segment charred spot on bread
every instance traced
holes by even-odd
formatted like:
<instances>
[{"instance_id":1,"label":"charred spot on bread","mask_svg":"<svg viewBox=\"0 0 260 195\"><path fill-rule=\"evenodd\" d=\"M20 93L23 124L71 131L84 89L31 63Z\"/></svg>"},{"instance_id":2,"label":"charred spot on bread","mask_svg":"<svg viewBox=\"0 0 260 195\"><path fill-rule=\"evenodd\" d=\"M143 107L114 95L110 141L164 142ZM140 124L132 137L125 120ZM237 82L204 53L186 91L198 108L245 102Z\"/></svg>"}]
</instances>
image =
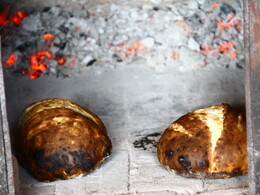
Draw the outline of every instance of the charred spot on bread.
<instances>
[{"instance_id":1,"label":"charred spot on bread","mask_svg":"<svg viewBox=\"0 0 260 195\"><path fill-rule=\"evenodd\" d=\"M165 152L166 157L170 158L171 157L174 155L174 151L171 149L167 150Z\"/></svg>"},{"instance_id":2,"label":"charred spot on bread","mask_svg":"<svg viewBox=\"0 0 260 195\"><path fill-rule=\"evenodd\" d=\"M159 161L164 167L167 167L177 173L186 177L199 178L223 178L246 174L248 170L247 154L246 133L245 121L241 113L237 113L226 104L221 104L223 105L214 106L207 108L203 108L195 110L182 116L171 124L163 133L157 145L157 153ZM172 153L166 152L170 149L175 151L174 155L168 155Z\"/></svg>"},{"instance_id":3,"label":"charred spot on bread","mask_svg":"<svg viewBox=\"0 0 260 195\"><path fill-rule=\"evenodd\" d=\"M188 157L188 155L181 155L183 156L179 156L178 161L182 166L183 167L189 172L191 172L192 166L191 168L191 163Z\"/></svg>"}]
</instances>

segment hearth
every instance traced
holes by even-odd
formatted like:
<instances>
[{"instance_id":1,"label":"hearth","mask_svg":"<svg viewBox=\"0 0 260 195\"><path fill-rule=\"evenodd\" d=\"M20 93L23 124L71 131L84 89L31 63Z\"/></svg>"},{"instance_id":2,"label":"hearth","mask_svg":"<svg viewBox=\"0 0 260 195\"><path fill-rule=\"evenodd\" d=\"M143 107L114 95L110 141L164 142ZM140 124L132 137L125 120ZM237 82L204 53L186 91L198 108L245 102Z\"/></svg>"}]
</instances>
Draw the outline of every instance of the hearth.
<instances>
[{"instance_id":1,"label":"hearth","mask_svg":"<svg viewBox=\"0 0 260 195\"><path fill-rule=\"evenodd\" d=\"M22 0L17 3L8 1L1 4L0 25L2 44L2 56L7 112L12 144L16 133L17 122L23 108L32 102L47 98L61 98L68 99L88 108L99 116L104 121L113 144L112 155L102 167L85 177L73 180L44 183L37 182L22 168L17 163L13 152L15 190L19 194L82 194L86 193L103 194L215 194L248 194L248 177L244 176L221 180L209 180L187 179L168 172L159 163L156 156L156 144L161 134L168 125L182 115L197 108L226 103L244 113L245 107L244 72L243 3L239 0L208 1L204 0L190 1L167 0L139 1L50 1Z\"/></svg>"}]
</instances>

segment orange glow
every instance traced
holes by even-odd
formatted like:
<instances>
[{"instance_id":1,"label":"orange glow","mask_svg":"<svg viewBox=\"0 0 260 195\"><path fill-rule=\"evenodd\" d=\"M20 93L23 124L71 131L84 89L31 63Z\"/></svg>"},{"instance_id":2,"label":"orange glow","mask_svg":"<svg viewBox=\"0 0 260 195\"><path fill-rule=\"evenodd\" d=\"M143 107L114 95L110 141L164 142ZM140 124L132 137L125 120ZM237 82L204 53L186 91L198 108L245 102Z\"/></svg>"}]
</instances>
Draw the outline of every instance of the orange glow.
<instances>
[{"instance_id":1,"label":"orange glow","mask_svg":"<svg viewBox=\"0 0 260 195\"><path fill-rule=\"evenodd\" d=\"M129 56L134 54L138 51L140 51L144 49L144 46L142 42L140 41L138 41L138 42L132 45L127 49L126 56Z\"/></svg>"},{"instance_id":2,"label":"orange glow","mask_svg":"<svg viewBox=\"0 0 260 195\"><path fill-rule=\"evenodd\" d=\"M234 45L234 43L232 42L224 42L223 44L222 42L218 48L220 52L225 53L229 53L230 51L230 47L233 47Z\"/></svg>"},{"instance_id":3,"label":"orange glow","mask_svg":"<svg viewBox=\"0 0 260 195\"><path fill-rule=\"evenodd\" d=\"M213 49L212 48L210 45L201 45L200 48L201 46L201 50L194 50L197 52L203 55L207 55L213 53L214 53L215 50Z\"/></svg>"},{"instance_id":4,"label":"orange glow","mask_svg":"<svg viewBox=\"0 0 260 195\"><path fill-rule=\"evenodd\" d=\"M210 51L212 49L210 45L202 45L201 48L206 51Z\"/></svg>"},{"instance_id":5,"label":"orange glow","mask_svg":"<svg viewBox=\"0 0 260 195\"><path fill-rule=\"evenodd\" d=\"M242 23L241 19L235 19L233 22L233 24L235 28L239 33L242 29L241 25Z\"/></svg>"},{"instance_id":6,"label":"orange glow","mask_svg":"<svg viewBox=\"0 0 260 195\"><path fill-rule=\"evenodd\" d=\"M19 26L22 22L23 18L27 16L28 14L28 12L25 12L17 11L15 15L14 16L10 16L9 19L17 26Z\"/></svg>"},{"instance_id":7,"label":"orange glow","mask_svg":"<svg viewBox=\"0 0 260 195\"><path fill-rule=\"evenodd\" d=\"M65 58L60 58L56 57L55 59L56 59L59 65L65 65L63 64L67 61L66 60Z\"/></svg>"},{"instance_id":8,"label":"orange glow","mask_svg":"<svg viewBox=\"0 0 260 195\"><path fill-rule=\"evenodd\" d=\"M236 59L237 58L237 54L236 51L232 51L231 55L232 53L231 58L232 59Z\"/></svg>"},{"instance_id":9,"label":"orange glow","mask_svg":"<svg viewBox=\"0 0 260 195\"><path fill-rule=\"evenodd\" d=\"M233 13L229 18L229 20L231 20L235 18L236 14Z\"/></svg>"},{"instance_id":10,"label":"orange glow","mask_svg":"<svg viewBox=\"0 0 260 195\"><path fill-rule=\"evenodd\" d=\"M31 70L29 73L30 78L33 80L38 78L42 73L42 71L35 69L36 70Z\"/></svg>"},{"instance_id":11,"label":"orange glow","mask_svg":"<svg viewBox=\"0 0 260 195\"><path fill-rule=\"evenodd\" d=\"M127 42L125 42L127 41L123 42L117 45L114 49L115 52L118 53L124 53L126 57L128 57L132 55L134 55L139 51L144 50L144 43L143 45L142 41L139 41L135 43L128 47L127 46Z\"/></svg>"},{"instance_id":12,"label":"orange glow","mask_svg":"<svg viewBox=\"0 0 260 195\"><path fill-rule=\"evenodd\" d=\"M176 60L179 59L179 53L177 52L172 52L171 57Z\"/></svg>"},{"instance_id":13,"label":"orange glow","mask_svg":"<svg viewBox=\"0 0 260 195\"><path fill-rule=\"evenodd\" d=\"M16 62L16 60L17 58L15 54L10 54L8 59L7 59L2 63L7 67L12 67Z\"/></svg>"},{"instance_id":14,"label":"orange glow","mask_svg":"<svg viewBox=\"0 0 260 195\"><path fill-rule=\"evenodd\" d=\"M225 29L228 29L232 27L233 26L232 22L224 23L218 18L216 20L218 27L222 33L223 31L224 33Z\"/></svg>"},{"instance_id":15,"label":"orange glow","mask_svg":"<svg viewBox=\"0 0 260 195\"><path fill-rule=\"evenodd\" d=\"M43 36L44 40L53 41L54 37L52 34L48 33L49 34L44 34Z\"/></svg>"},{"instance_id":16,"label":"orange glow","mask_svg":"<svg viewBox=\"0 0 260 195\"><path fill-rule=\"evenodd\" d=\"M212 5L213 10L214 9L220 5L216 2Z\"/></svg>"},{"instance_id":17,"label":"orange glow","mask_svg":"<svg viewBox=\"0 0 260 195\"><path fill-rule=\"evenodd\" d=\"M55 57L53 55L50 51L40 50L42 51L39 51L35 54L30 56L30 68L28 69L22 69L20 70L22 74L26 74L29 75L30 79L32 79L33 80L38 78L44 71L48 69L48 65L47 67L46 62L48 60L52 60L52 59L56 60L59 65L63 65L66 61L66 59L65 58Z\"/></svg>"},{"instance_id":18,"label":"orange glow","mask_svg":"<svg viewBox=\"0 0 260 195\"><path fill-rule=\"evenodd\" d=\"M0 26L3 26L7 24L8 22L8 14L10 7L11 6L4 6L3 11L0 12Z\"/></svg>"},{"instance_id":19,"label":"orange glow","mask_svg":"<svg viewBox=\"0 0 260 195\"><path fill-rule=\"evenodd\" d=\"M222 42L224 43L220 43L220 45L216 48L212 48L211 46L207 45L201 45L201 50L195 50L195 52L197 52L201 54L206 56L210 54L214 54L218 52L222 53L223 54L229 54L231 59L235 59L237 58L237 54L235 50L235 46L233 42Z\"/></svg>"},{"instance_id":20,"label":"orange glow","mask_svg":"<svg viewBox=\"0 0 260 195\"><path fill-rule=\"evenodd\" d=\"M229 22L225 23L221 20L218 18L216 19L217 25L221 32L223 32L227 29L234 27L235 27L237 31L240 31L241 29L240 24L241 26L241 20L239 19L234 19L236 15L234 14L232 14L228 19Z\"/></svg>"},{"instance_id":21,"label":"orange glow","mask_svg":"<svg viewBox=\"0 0 260 195\"><path fill-rule=\"evenodd\" d=\"M43 71L47 69L49 67L43 63L47 60L45 59L51 60L53 56L51 52L47 51L39 51L34 55L30 56L30 62L31 70L29 71L29 75L31 79L35 79L39 77Z\"/></svg>"},{"instance_id":22,"label":"orange glow","mask_svg":"<svg viewBox=\"0 0 260 195\"><path fill-rule=\"evenodd\" d=\"M124 48L127 43L128 42L123 42L118 45L116 46L120 48Z\"/></svg>"}]
</instances>

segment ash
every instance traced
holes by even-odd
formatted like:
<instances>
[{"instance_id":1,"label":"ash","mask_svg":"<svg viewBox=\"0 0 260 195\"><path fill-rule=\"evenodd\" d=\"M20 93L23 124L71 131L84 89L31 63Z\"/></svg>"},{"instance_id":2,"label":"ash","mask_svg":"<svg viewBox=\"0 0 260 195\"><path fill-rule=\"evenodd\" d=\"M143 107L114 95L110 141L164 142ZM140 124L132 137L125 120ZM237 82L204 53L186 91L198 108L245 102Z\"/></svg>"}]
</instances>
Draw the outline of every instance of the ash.
<instances>
[{"instance_id":1,"label":"ash","mask_svg":"<svg viewBox=\"0 0 260 195\"><path fill-rule=\"evenodd\" d=\"M139 134L135 136L136 138L137 139L133 142L133 146L136 148L138 148L144 150L151 151L152 153L156 153L157 143L161 135L161 133L159 132L152 133L144 135L141 135L143 134L143 130L141 134L140 136Z\"/></svg>"},{"instance_id":2,"label":"ash","mask_svg":"<svg viewBox=\"0 0 260 195\"><path fill-rule=\"evenodd\" d=\"M199 70L207 66L217 66L222 68L243 69L244 63L243 49L242 8L242 1L236 0L217 3L215 1L197 0L184 1L177 1L156 4L145 2L137 6L113 4L101 4L91 8L83 8L79 10L67 9L59 7L49 7L26 10L30 14L22 20L22 24L17 27L11 24L1 27L3 61L13 52L18 58L14 65L4 68L15 75L27 74L23 70L30 69L29 60L30 56L42 50L49 51L56 57L65 58L66 62L61 65L54 59L49 59L44 62L48 68L41 71L43 75L54 75L58 77L73 77L85 71L90 71L95 67L112 69L137 64L157 69L167 66L174 66L180 71ZM41 38L48 33L54 36L53 41L49 44Z\"/></svg>"}]
</instances>

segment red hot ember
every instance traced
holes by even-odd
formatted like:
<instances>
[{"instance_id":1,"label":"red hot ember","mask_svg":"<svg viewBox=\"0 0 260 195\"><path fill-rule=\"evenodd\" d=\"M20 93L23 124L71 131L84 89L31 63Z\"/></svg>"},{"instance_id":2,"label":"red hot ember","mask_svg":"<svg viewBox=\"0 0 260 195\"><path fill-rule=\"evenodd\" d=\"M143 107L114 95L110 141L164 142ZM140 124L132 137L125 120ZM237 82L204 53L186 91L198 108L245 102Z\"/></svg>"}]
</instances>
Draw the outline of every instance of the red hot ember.
<instances>
[{"instance_id":1,"label":"red hot ember","mask_svg":"<svg viewBox=\"0 0 260 195\"><path fill-rule=\"evenodd\" d=\"M142 41L141 40L129 46L127 46L127 42L123 42L118 45L114 48L114 51L119 54L122 53L124 53L126 57L128 57L134 55L139 51L141 51L145 49L145 47Z\"/></svg>"},{"instance_id":2,"label":"red hot ember","mask_svg":"<svg viewBox=\"0 0 260 195\"><path fill-rule=\"evenodd\" d=\"M15 54L10 54L8 59L7 59L2 63L6 66L5 67L9 68L14 66L16 62L17 58Z\"/></svg>"},{"instance_id":3,"label":"red hot ember","mask_svg":"<svg viewBox=\"0 0 260 195\"><path fill-rule=\"evenodd\" d=\"M241 23L242 23L240 19L234 19L236 15L234 14L233 14L228 18L228 22L226 23L225 23L221 20L218 18L216 20L218 27L219 28L221 32L225 32L226 29L229 29L233 27L238 31L240 32L241 30Z\"/></svg>"},{"instance_id":4,"label":"red hot ember","mask_svg":"<svg viewBox=\"0 0 260 195\"><path fill-rule=\"evenodd\" d=\"M220 4L216 2L212 5L211 10L212 13L219 5Z\"/></svg>"},{"instance_id":5,"label":"red hot ember","mask_svg":"<svg viewBox=\"0 0 260 195\"><path fill-rule=\"evenodd\" d=\"M30 70L26 71L20 71L24 74L29 74L29 76L31 79L35 79L39 77L44 71L48 69L48 67L46 64L47 60L50 60L55 59L59 65L63 65L66 61L64 58L54 57L52 53L49 51L41 50L43 51L39 51L34 55L30 56Z\"/></svg>"},{"instance_id":6,"label":"red hot ember","mask_svg":"<svg viewBox=\"0 0 260 195\"><path fill-rule=\"evenodd\" d=\"M44 33L43 38L45 41L47 46L50 47L52 45L54 38L54 36L52 34L48 33L49 34L45 34Z\"/></svg>"},{"instance_id":7,"label":"red hot ember","mask_svg":"<svg viewBox=\"0 0 260 195\"><path fill-rule=\"evenodd\" d=\"M31 70L29 71L29 75L31 79L35 79L39 77L42 72L48 68L48 66L44 63L48 58L49 60L53 57L51 53L47 51L38 51L36 54L31 56L30 58L30 62Z\"/></svg>"},{"instance_id":8,"label":"red hot ember","mask_svg":"<svg viewBox=\"0 0 260 195\"><path fill-rule=\"evenodd\" d=\"M53 59L57 61L58 65L64 65L67 59L59 57L54 57L53 53L49 51L45 50L41 50L37 52L36 53L36 54L30 56L30 58L29 62L30 68L25 69L21 69L20 72L23 74L30 75L28 76L32 79L35 79L39 77L44 71L48 70L48 65L46 64L48 60L52 60ZM5 67L10 68L14 66L17 62L17 58L19 58L14 54L10 54L8 59L6 59L3 63ZM45 34L43 37L49 46L51 45L54 38L55 37L51 34Z\"/></svg>"},{"instance_id":9,"label":"red hot ember","mask_svg":"<svg viewBox=\"0 0 260 195\"><path fill-rule=\"evenodd\" d=\"M10 16L9 19L17 26L19 26L22 22L23 18L27 16L28 14L28 12L25 12L17 11L15 15L14 16Z\"/></svg>"},{"instance_id":10,"label":"red hot ember","mask_svg":"<svg viewBox=\"0 0 260 195\"><path fill-rule=\"evenodd\" d=\"M55 57L55 59L59 65L64 65L66 61L66 59L64 58Z\"/></svg>"},{"instance_id":11,"label":"red hot ember","mask_svg":"<svg viewBox=\"0 0 260 195\"><path fill-rule=\"evenodd\" d=\"M10 7L11 6L5 6L1 12L0 13L0 26L3 26L7 24L8 22L8 15Z\"/></svg>"},{"instance_id":12,"label":"red hot ember","mask_svg":"<svg viewBox=\"0 0 260 195\"><path fill-rule=\"evenodd\" d=\"M13 22L15 26L20 26L24 17L28 16L30 14L27 12L18 11L13 15L9 16L9 14L10 6L5 6L3 10L0 13L0 26L4 26L8 24L9 21L12 21Z\"/></svg>"}]
</instances>

